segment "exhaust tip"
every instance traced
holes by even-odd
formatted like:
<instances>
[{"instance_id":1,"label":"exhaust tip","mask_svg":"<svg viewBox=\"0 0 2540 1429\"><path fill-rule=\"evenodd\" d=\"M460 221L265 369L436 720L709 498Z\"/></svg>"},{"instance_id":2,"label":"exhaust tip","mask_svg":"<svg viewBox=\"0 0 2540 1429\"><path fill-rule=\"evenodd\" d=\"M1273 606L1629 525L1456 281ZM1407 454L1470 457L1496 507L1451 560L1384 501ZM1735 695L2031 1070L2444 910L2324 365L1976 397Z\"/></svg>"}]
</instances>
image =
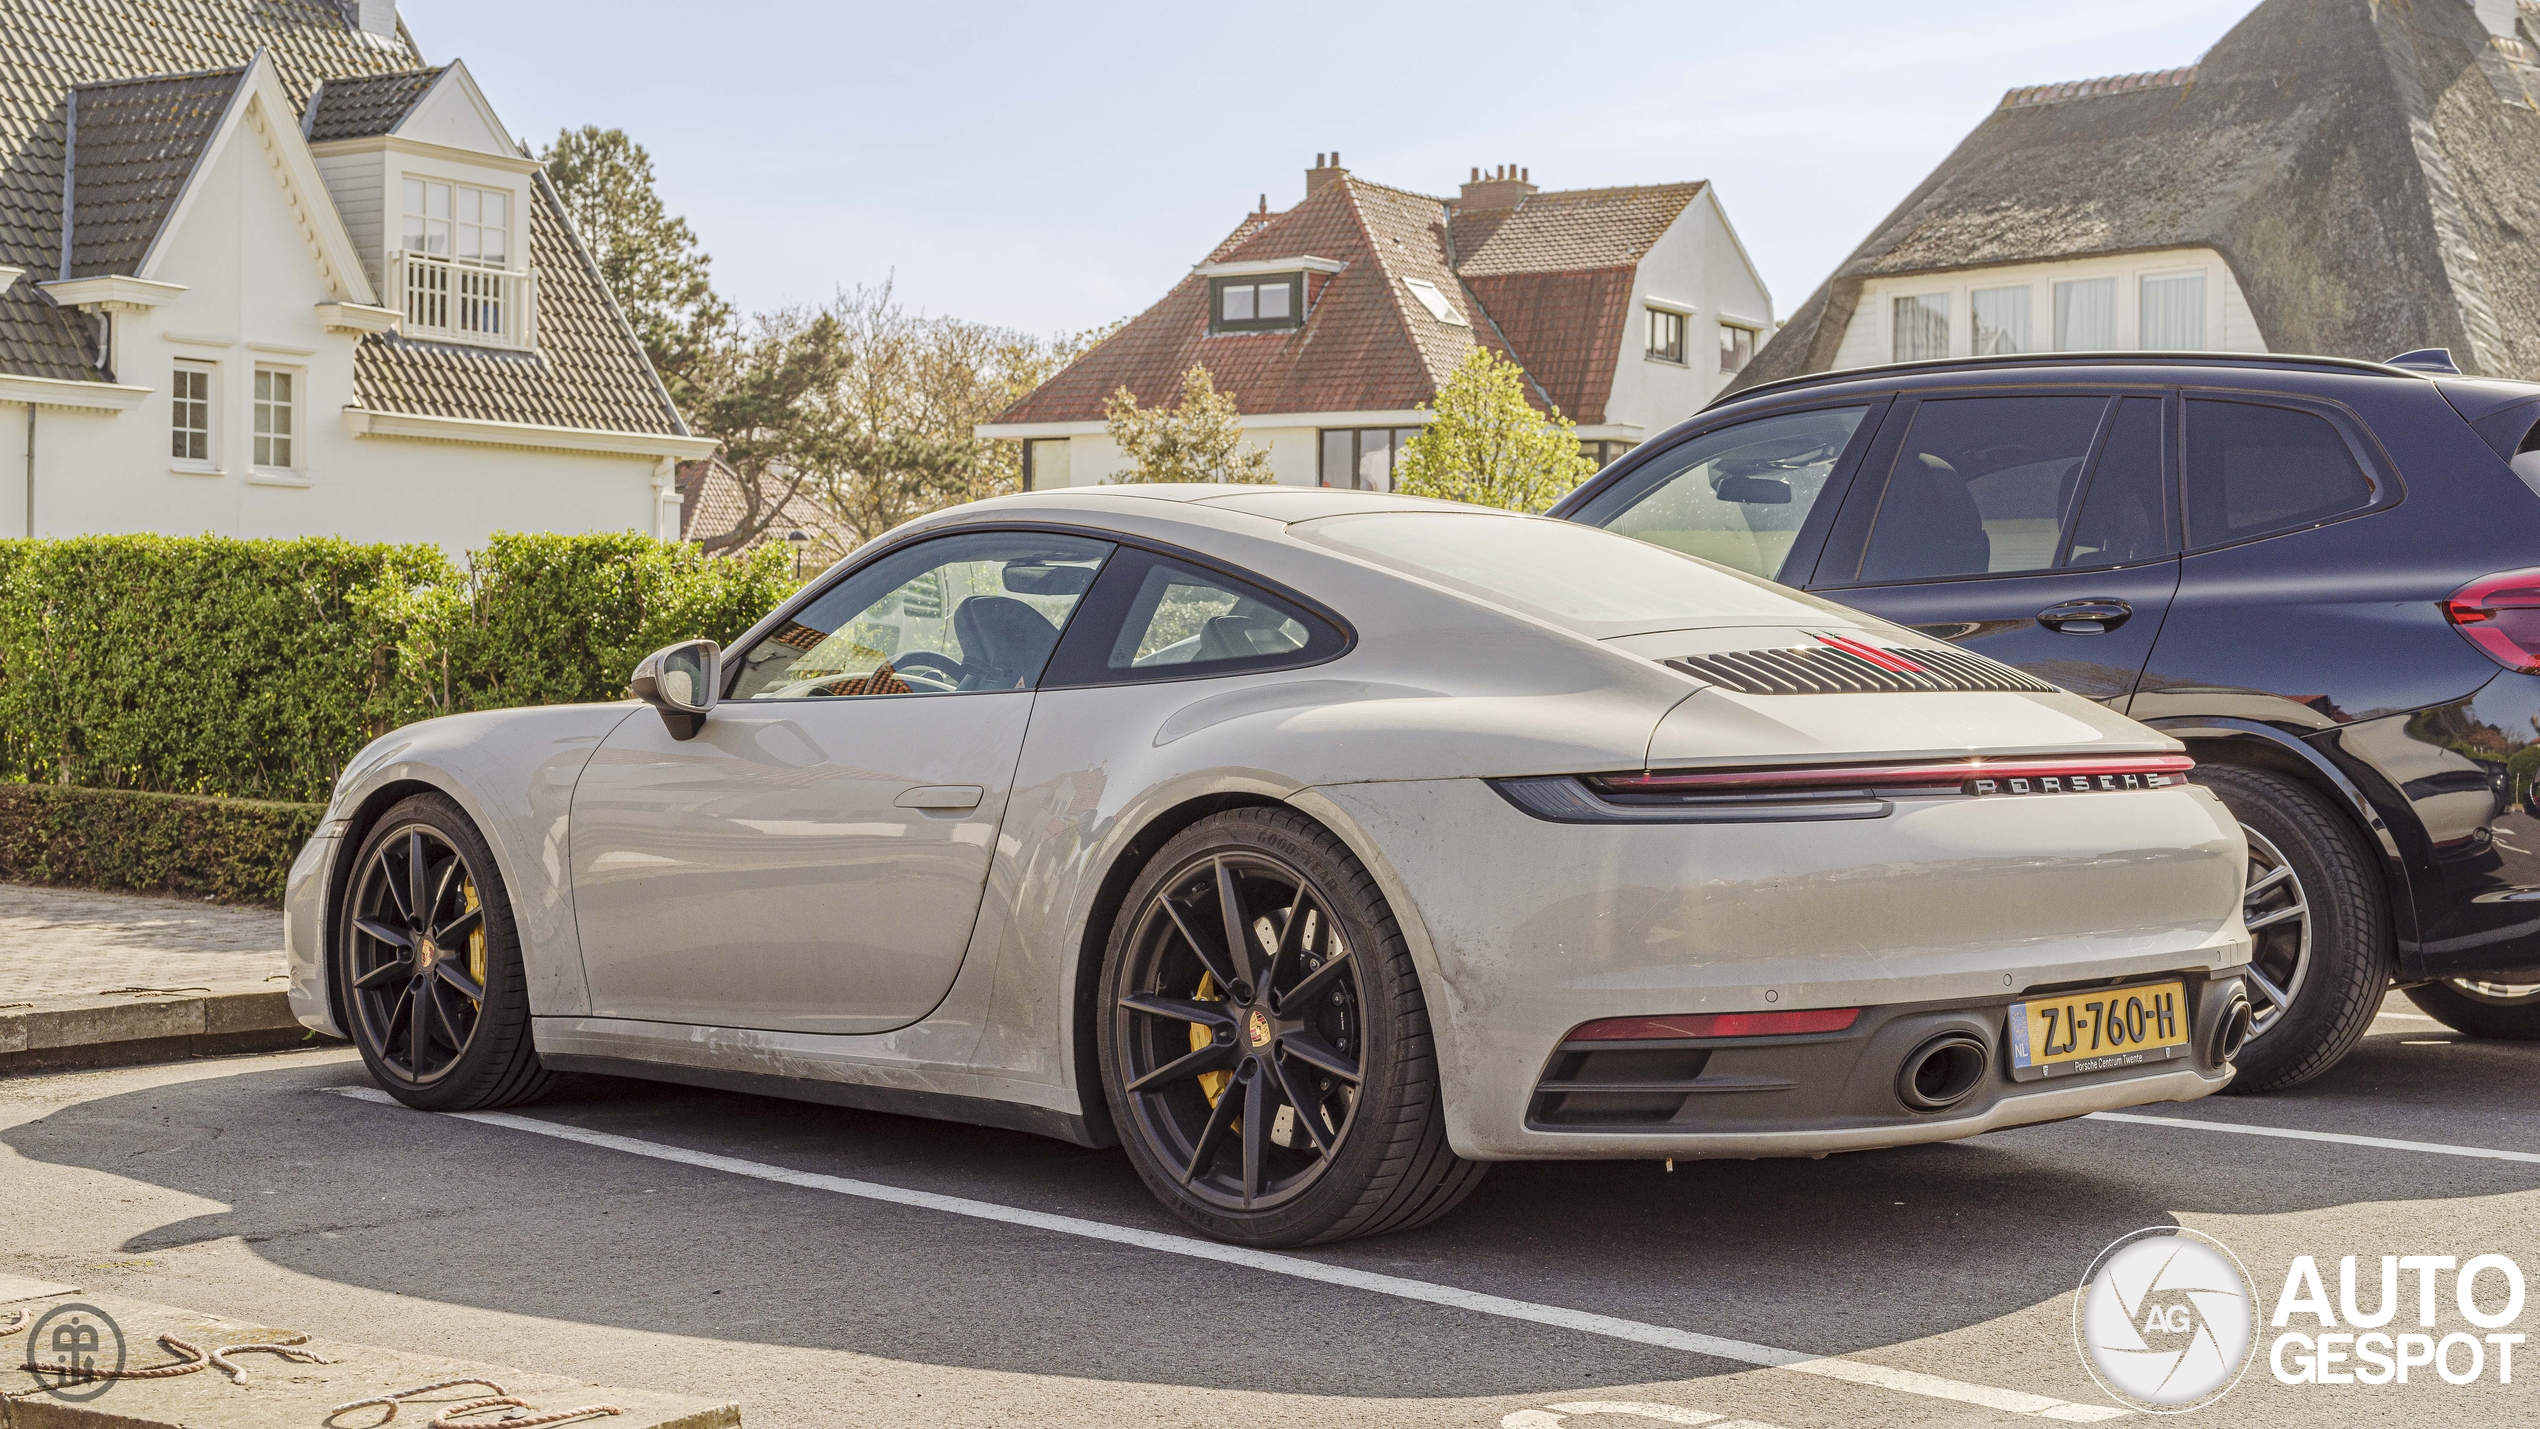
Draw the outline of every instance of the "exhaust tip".
<instances>
[{"instance_id":1,"label":"exhaust tip","mask_svg":"<svg viewBox=\"0 0 2540 1429\"><path fill-rule=\"evenodd\" d=\"M2229 1065L2246 1044L2254 1025L2254 1009L2244 993L2235 992L2230 1006L2218 1022L2211 1046L2213 1061L2218 1065Z\"/></svg>"},{"instance_id":2,"label":"exhaust tip","mask_svg":"<svg viewBox=\"0 0 2540 1429\"><path fill-rule=\"evenodd\" d=\"M1974 1036L1961 1032L1941 1035L1922 1044L1902 1062L1897 1084L1898 1095L1907 1107L1920 1111L1939 1111L1960 1103L1977 1089L1989 1065L1990 1051L1986 1044Z\"/></svg>"}]
</instances>

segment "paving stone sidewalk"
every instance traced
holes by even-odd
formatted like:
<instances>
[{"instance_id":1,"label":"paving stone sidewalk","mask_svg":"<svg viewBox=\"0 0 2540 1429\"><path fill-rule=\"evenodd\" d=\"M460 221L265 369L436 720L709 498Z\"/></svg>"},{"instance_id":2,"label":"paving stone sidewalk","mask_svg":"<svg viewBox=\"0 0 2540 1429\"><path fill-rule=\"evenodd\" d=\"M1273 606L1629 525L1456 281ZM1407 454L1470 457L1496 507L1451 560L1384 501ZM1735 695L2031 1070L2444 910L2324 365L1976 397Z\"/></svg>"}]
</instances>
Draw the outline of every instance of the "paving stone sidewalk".
<instances>
[{"instance_id":1,"label":"paving stone sidewalk","mask_svg":"<svg viewBox=\"0 0 2540 1429\"><path fill-rule=\"evenodd\" d=\"M158 896L0 883L0 1007L40 999L105 993L134 988L177 990L259 983L283 988L282 916L278 909L219 905Z\"/></svg>"}]
</instances>

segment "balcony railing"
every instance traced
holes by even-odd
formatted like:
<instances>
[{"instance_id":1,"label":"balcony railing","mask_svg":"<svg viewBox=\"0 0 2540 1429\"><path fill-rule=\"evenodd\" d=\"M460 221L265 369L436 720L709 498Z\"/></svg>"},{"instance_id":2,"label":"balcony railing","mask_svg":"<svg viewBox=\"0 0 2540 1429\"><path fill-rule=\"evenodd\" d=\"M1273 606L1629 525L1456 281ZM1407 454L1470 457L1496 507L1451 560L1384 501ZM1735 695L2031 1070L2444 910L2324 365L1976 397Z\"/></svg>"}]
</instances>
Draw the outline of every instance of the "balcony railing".
<instances>
[{"instance_id":1,"label":"balcony railing","mask_svg":"<svg viewBox=\"0 0 2540 1429\"><path fill-rule=\"evenodd\" d=\"M535 346L535 274L495 268L409 251L395 254L390 286L401 298L405 337L524 349Z\"/></svg>"}]
</instances>

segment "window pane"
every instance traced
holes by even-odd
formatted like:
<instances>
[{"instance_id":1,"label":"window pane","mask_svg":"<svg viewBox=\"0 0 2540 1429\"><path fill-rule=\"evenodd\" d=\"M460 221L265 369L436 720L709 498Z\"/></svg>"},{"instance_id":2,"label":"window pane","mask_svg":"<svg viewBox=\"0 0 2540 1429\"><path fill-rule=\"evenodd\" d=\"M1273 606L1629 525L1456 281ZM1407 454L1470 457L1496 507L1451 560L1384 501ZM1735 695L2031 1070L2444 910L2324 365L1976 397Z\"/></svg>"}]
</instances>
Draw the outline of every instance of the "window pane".
<instances>
[{"instance_id":1,"label":"window pane","mask_svg":"<svg viewBox=\"0 0 2540 1429\"><path fill-rule=\"evenodd\" d=\"M2116 342L2116 278L2104 278L2055 283L2054 288L2055 349L2065 351L2098 351L2114 349Z\"/></svg>"},{"instance_id":2,"label":"window pane","mask_svg":"<svg viewBox=\"0 0 2540 1429\"><path fill-rule=\"evenodd\" d=\"M2370 504L2373 488L2335 428L2321 416L2288 408L2219 401L2188 401L2184 470L2191 542L2201 547L2310 524Z\"/></svg>"},{"instance_id":3,"label":"window pane","mask_svg":"<svg viewBox=\"0 0 2540 1429\"><path fill-rule=\"evenodd\" d=\"M1971 294L1972 352L1977 355L2014 354L2029 351L2031 288L2023 286L1977 290Z\"/></svg>"},{"instance_id":4,"label":"window pane","mask_svg":"<svg viewBox=\"0 0 2540 1429\"><path fill-rule=\"evenodd\" d=\"M1720 370L1724 373L1738 373L1751 360L1756 334L1752 329L1723 323L1719 328L1721 356Z\"/></svg>"},{"instance_id":5,"label":"window pane","mask_svg":"<svg viewBox=\"0 0 2540 1429\"><path fill-rule=\"evenodd\" d=\"M1261 284L1256 290L1256 316L1260 319L1283 319L1289 317L1291 290L1286 282Z\"/></svg>"},{"instance_id":6,"label":"window pane","mask_svg":"<svg viewBox=\"0 0 2540 1429\"><path fill-rule=\"evenodd\" d=\"M261 403L270 402L273 396L273 380L277 374L264 370L260 370L255 373L254 383L256 400Z\"/></svg>"},{"instance_id":7,"label":"window pane","mask_svg":"<svg viewBox=\"0 0 2540 1429\"><path fill-rule=\"evenodd\" d=\"M403 203L402 214L420 217L425 213L425 184L421 179L405 178L402 183Z\"/></svg>"},{"instance_id":8,"label":"window pane","mask_svg":"<svg viewBox=\"0 0 2540 1429\"><path fill-rule=\"evenodd\" d=\"M1579 518L1666 548L1770 579L1778 572L1834 466L1868 409L1861 406L1764 418L1705 435L1670 451L1636 474L1620 508L1608 514L1591 508Z\"/></svg>"},{"instance_id":9,"label":"window pane","mask_svg":"<svg viewBox=\"0 0 2540 1429\"><path fill-rule=\"evenodd\" d=\"M1320 469L1321 485L1328 487L1349 488L1354 470L1354 431L1344 430L1325 430L1322 434Z\"/></svg>"},{"instance_id":10,"label":"window pane","mask_svg":"<svg viewBox=\"0 0 2540 1429\"><path fill-rule=\"evenodd\" d=\"M2155 351L2188 351L2206 348L2205 299L2205 274L2193 273L2145 278L2141 281L2139 347Z\"/></svg>"},{"instance_id":11,"label":"window pane","mask_svg":"<svg viewBox=\"0 0 2540 1429\"><path fill-rule=\"evenodd\" d=\"M1859 576L1863 583L2052 568L2066 511L2108 400L2097 397L2009 397L1932 401L1921 404L1887 486Z\"/></svg>"},{"instance_id":12,"label":"window pane","mask_svg":"<svg viewBox=\"0 0 2540 1429\"><path fill-rule=\"evenodd\" d=\"M1359 450L1356 485L1358 489L1374 491L1390 491L1393 447L1391 430L1372 429L1359 432Z\"/></svg>"},{"instance_id":13,"label":"window pane","mask_svg":"<svg viewBox=\"0 0 2540 1429\"><path fill-rule=\"evenodd\" d=\"M1193 667L1291 654L1304 648L1310 636L1306 625L1283 607L1220 577L1161 562L1147 572L1106 663L1111 671Z\"/></svg>"},{"instance_id":14,"label":"window pane","mask_svg":"<svg viewBox=\"0 0 2540 1429\"><path fill-rule=\"evenodd\" d=\"M402 221L401 245L407 251L420 252L426 250L426 235L425 220L418 216L407 216Z\"/></svg>"},{"instance_id":15,"label":"window pane","mask_svg":"<svg viewBox=\"0 0 2540 1429\"><path fill-rule=\"evenodd\" d=\"M1050 533L979 533L923 542L863 568L812 602L740 658L732 699L762 699L1007 690L1032 687L1072 612L1112 548L1106 543Z\"/></svg>"},{"instance_id":16,"label":"window pane","mask_svg":"<svg viewBox=\"0 0 2540 1429\"><path fill-rule=\"evenodd\" d=\"M1896 298L1893 303L1894 327L1894 361L1924 360L1949 357L1949 298L1946 294Z\"/></svg>"},{"instance_id":17,"label":"window pane","mask_svg":"<svg viewBox=\"0 0 2540 1429\"><path fill-rule=\"evenodd\" d=\"M1254 290L1251 285L1228 284L1221 291L1221 320L1229 322L1252 320L1254 312Z\"/></svg>"},{"instance_id":18,"label":"window pane","mask_svg":"<svg viewBox=\"0 0 2540 1429\"><path fill-rule=\"evenodd\" d=\"M480 190L468 187L461 187L455 190L456 206L455 218L464 223L475 223L480 221Z\"/></svg>"},{"instance_id":19,"label":"window pane","mask_svg":"<svg viewBox=\"0 0 2540 1429\"><path fill-rule=\"evenodd\" d=\"M2158 399L2125 398L2091 477L2064 565L2072 567L2098 566L2154 559L2170 553L2169 524L2165 509L2162 404Z\"/></svg>"},{"instance_id":20,"label":"window pane","mask_svg":"<svg viewBox=\"0 0 2540 1429\"><path fill-rule=\"evenodd\" d=\"M452 218L452 189L450 185L439 183L426 183L424 214L428 217L438 219Z\"/></svg>"}]
</instances>

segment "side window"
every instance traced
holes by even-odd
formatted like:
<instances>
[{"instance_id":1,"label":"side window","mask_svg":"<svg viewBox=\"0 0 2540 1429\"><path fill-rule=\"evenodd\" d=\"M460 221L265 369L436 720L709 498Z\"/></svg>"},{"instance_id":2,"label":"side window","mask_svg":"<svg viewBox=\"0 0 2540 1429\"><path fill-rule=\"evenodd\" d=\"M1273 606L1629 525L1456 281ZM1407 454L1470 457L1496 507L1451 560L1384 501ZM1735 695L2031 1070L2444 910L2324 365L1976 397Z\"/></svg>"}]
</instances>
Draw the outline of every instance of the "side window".
<instances>
[{"instance_id":1,"label":"side window","mask_svg":"<svg viewBox=\"0 0 2540 1429\"><path fill-rule=\"evenodd\" d=\"M1883 494L1858 579L1871 583L2042 570L2054 567L2066 520L2109 399L2103 397L2019 396L1926 401L1919 406Z\"/></svg>"},{"instance_id":2,"label":"side window","mask_svg":"<svg viewBox=\"0 0 2540 1429\"><path fill-rule=\"evenodd\" d=\"M2335 427L2322 416L2296 408L2219 400L2187 401L2184 471L2189 537L2193 546L2208 547L2313 524L2367 506L2374 500L2374 486Z\"/></svg>"},{"instance_id":3,"label":"side window","mask_svg":"<svg viewBox=\"0 0 2540 1429\"><path fill-rule=\"evenodd\" d=\"M928 540L895 552L849 574L740 656L728 699L750 700L996 691L1031 688L1038 680L1072 614L1114 548L1104 542L1065 535L983 531Z\"/></svg>"},{"instance_id":4,"label":"side window","mask_svg":"<svg viewBox=\"0 0 2540 1429\"><path fill-rule=\"evenodd\" d=\"M2063 566L2096 567L2156 559L2171 554L2174 548L2165 493L2163 402L2157 398L2123 398L2106 441L2091 473Z\"/></svg>"},{"instance_id":5,"label":"side window","mask_svg":"<svg viewBox=\"0 0 2540 1429\"><path fill-rule=\"evenodd\" d=\"M1083 685L1234 674L1318 663L1339 653L1347 641L1338 629L1294 603L1226 575L1145 552L1125 550L1112 561L1051 667L1047 685Z\"/></svg>"},{"instance_id":6,"label":"side window","mask_svg":"<svg viewBox=\"0 0 2540 1429\"><path fill-rule=\"evenodd\" d=\"M1769 580L1777 575L1832 472L1870 408L1855 406L1770 416L1702 435L1664 453L1582 509L1574 519Z\"/></svg>"}]
</instances>

